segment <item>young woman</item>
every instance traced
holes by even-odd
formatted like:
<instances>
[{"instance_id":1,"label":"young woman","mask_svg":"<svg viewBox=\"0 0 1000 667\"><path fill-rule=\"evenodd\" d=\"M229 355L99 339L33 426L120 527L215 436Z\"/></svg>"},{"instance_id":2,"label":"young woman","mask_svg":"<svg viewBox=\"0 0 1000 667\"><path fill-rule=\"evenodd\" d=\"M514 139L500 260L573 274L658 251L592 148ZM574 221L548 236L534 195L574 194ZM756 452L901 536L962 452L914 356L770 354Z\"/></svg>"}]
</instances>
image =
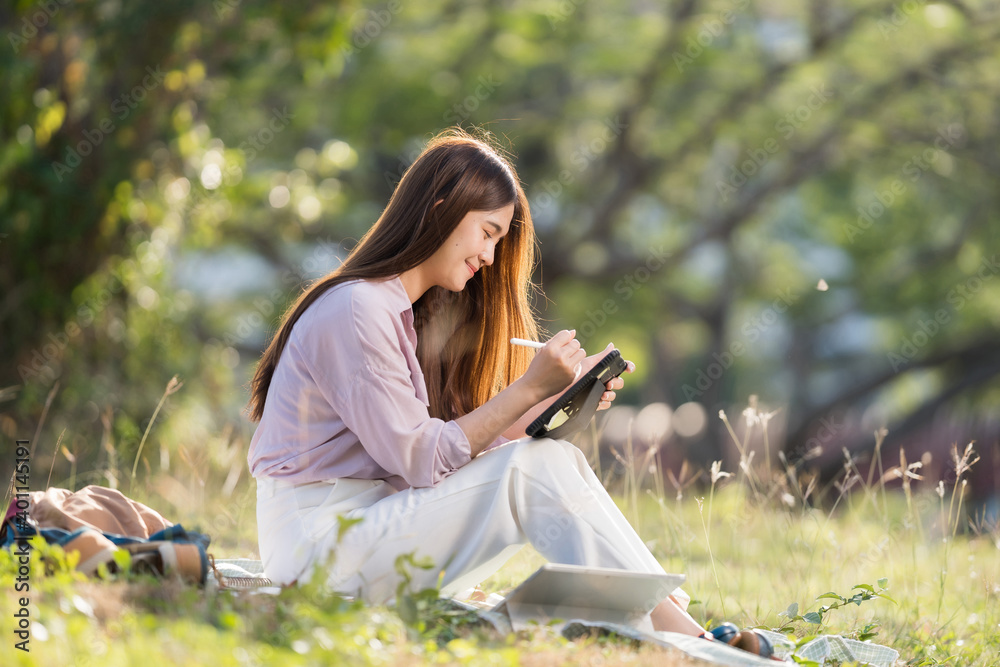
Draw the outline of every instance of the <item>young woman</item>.
<instances>
[{"instance_id":1,"label":"young woman","mask_svg":"<svg viewBox=\"0 0 1000 667\"><path fill-rule=\"evenodd\" d=\"M395 559L407 553L434 563L433 569L411 571L414 591L440 583L445 593L464 590L487 578L527 542L552 562L662 573L662 569L607 494L578 449L565 441L525 438L525 427L584 371L593 366L605 353L587 357L573 331L559 331L539 351L509 345L510 337L538 338L528 299L536 243L527 202L512 165L491 146L458 130L435 137L405 174L381 216L341 266L306 290L287 314L256 370L249 407L252 418L259 421L247 459L258 484L258 532L265 574L284 585L311 577L319 565L332 589L383 602L394 596L399 579ZM699 635L704 631L685 611L688 596L680 590L656 592L659 604L651 615L654 628ZM609 382L600 407L608 408L624 382L619 377Z\"/></svg>"}]
</instances>

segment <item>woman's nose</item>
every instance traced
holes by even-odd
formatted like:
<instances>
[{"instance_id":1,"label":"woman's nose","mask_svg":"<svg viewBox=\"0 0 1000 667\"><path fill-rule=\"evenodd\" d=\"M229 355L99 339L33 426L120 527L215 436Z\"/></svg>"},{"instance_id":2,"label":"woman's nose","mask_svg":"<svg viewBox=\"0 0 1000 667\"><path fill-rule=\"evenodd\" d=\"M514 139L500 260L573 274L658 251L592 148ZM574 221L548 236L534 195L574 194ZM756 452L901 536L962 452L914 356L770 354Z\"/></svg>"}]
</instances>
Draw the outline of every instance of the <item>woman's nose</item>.
<instances>
[{"instance_id":1,"label":"woman's nose","mask_svg":"<svg viewBox=\"0 0 1000 667\"><path fill-rule=\"evenodd\" d=\"M494 258L494 246L490 244L480 253L479 257L484 265L492 265Z\"/></svg>"}]
</instances>

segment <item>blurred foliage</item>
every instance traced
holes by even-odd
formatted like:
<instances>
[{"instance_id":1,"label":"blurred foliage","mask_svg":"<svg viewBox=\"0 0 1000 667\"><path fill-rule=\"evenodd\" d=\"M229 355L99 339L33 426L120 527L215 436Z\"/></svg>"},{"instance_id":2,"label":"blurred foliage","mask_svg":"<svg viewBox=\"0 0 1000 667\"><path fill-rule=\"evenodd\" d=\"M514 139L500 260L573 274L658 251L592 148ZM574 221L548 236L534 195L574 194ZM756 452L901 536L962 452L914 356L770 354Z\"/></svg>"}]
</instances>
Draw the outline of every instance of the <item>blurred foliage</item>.
<instances>
[{"instance_id":1,"label":"blurred foliage","mask_svg":"<svg viewBox=\"0 0 1000 667\"><path fill-rule=\"evenodd\" d=\"M308 2L285 6L253 0L153 3L15 1L0 7L0 96L0 429L6 438L32 438L51 398L38 456L50 456L57 442L80 461L77 482L108 482L101 474L131 460L169 378L179 375L185 387L167 402L151 442L168 442L158 464L148 448L143 465L162 468L178 444L227 460L252 428L240 415L253 366L280 314L304 283L330 270L380 213L402 171L431 134L452 124L484 126L512 151L531 202L542 250L540 315L550 330L575 326L593 350L612 340L644 368L622 395L626 402L699 400L712 413L756 393L786 408L788 450L807 440L822 416L845 410L860 416L838 436L855 445L884 423L893 434L921 428L940 408L975 419L1000 399L997 188L1000 6L993 0L942 2L685 0L669 3L552 0L540 2ZM68 475L68 457L62 455L54 480Z\"/></svg>"}]
</instances>

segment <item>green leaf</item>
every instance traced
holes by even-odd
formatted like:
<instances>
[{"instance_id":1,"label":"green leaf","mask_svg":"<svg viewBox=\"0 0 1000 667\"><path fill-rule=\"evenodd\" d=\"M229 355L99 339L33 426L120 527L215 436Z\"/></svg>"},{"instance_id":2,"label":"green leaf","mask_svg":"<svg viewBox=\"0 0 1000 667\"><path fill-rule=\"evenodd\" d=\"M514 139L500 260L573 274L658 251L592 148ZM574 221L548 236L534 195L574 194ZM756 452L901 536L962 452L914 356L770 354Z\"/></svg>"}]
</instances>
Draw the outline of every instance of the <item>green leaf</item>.
<instances>
[{"instance_id":1,"label":"green leaf","mask_svg":"<svg viewBox=\"0 0 1000 667\"><path fill-rule=\"evenodd\" d=\"M889 596L884 593L879 593L879 597L888 601L898 606L898 604L893 598Z\"/></svg>"},{"instance_id":2,"label":"green leaf","mask_svg":"<svg viewBox=\"0 0 1000 667\"><path fill-rule=\"evenodd\" d=\"M816 612L810 612L803 615L803 620L809 623L818 625L822 623L822 618L820 614Z\"/></svg>"},{"instance_id":3,"label":"green leaf","mask_svg":"<svg viewBox=\"0 0 1000 667\"><path fill-rule=\"evenodd\" d=\"M238 628L240 624L240 616L231 610L227 610L220 613L218 617L218 627L230 630L233 630Z\"/></svg>"},{"instance_id":4,"label":"green leaf","mask_svg":"<svg viewBox=\"0 0 1000 667\"><path fill-rule=\"evenodd\" d=\"M834 599L842 601L847 601L843 597L833 592L829 592L824 594L817 597L816 600L827 599Z\"/></svg>"},{"instance_id":5,"label":"green leaf","mask_svg":"<svg viewBox=\"0 0 1000 667\"><path fill-rule=\"evenodd\" d=\"M887 589L888 587L888 578L880 578L877 582L878 586L882 589Z\"/></svg>"},{"instance_id":6,"label":"green leaf","mask_svg":"<svg viewBox=\"0 0 1000 667\"><path fill-rule=\"evenodd\" d=\"M404 623L411 626L416 623L418 616L417 606L415 600L410 596L406 595L399 599L397 606L397 612Z\"/></svg>"},{"instance_id":7,"label":"green leaf","mask_svg":"<svg viewBox=\"0 0 1000 667\"><path fill-rule=\"evenodd\" d=\"M853 587L855 589L860 588L868 591L874 594L876 592L875 591L874 587L868 584L858 584Z\"/></svg>"},{"instance_id":8,"label":"green leaf","mask_svg":"<svg viewBox=\"0 0 1000 667\"><path fill-rule=\"evenodd\" d=\"M337 520L338 524L337 536L339 541L343 537L346 532L352 527L362 522L364 518L360 517L352 518L340 516Z\"/></svg>"},{"instance_id":9,"label":"green leaf","mask_svg":"<svg viewBox=\"0 0 1000 667\"><path fill-rule=\"evenodd\" d=\"M117 549L112 553L112 557L117 567L118 572L124 573L130 571L132 559L131 555L126 549Z\"/></svg>"},{"instance_id":10,"label":"green leaf","mask_svg":"<svg viewBox=\"0 0 1000 667\"><path fill-rule=\"evenodd\" d=\"M790 604L786 610L777 614L779 616L786 616L792 618L798 615L798 602L794 602Z\"/></svg>"}]
</instances>

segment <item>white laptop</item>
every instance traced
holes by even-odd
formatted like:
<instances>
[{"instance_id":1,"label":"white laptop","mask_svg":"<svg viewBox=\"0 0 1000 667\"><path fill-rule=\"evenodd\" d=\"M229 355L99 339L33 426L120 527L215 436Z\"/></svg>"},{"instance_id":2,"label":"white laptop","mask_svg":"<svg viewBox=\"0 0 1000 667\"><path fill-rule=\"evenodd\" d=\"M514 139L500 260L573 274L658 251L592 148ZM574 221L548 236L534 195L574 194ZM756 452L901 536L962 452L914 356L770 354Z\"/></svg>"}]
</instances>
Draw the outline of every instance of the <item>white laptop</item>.
<instances>
[{"instance_id":1,"label":"white laptop","mask_svg":"<svg viewBox=\"0 0 1000 667\"><path fill-rule=\"evenodd\" d=\"M557 628L572 620L615 623L646 631L653 631L647 614L686 579L683 574L648 574L616 569L546 563L508 595L493 611L507 613L514 631L537 625L552 625Z\"/></svg>"}]
</instances>

